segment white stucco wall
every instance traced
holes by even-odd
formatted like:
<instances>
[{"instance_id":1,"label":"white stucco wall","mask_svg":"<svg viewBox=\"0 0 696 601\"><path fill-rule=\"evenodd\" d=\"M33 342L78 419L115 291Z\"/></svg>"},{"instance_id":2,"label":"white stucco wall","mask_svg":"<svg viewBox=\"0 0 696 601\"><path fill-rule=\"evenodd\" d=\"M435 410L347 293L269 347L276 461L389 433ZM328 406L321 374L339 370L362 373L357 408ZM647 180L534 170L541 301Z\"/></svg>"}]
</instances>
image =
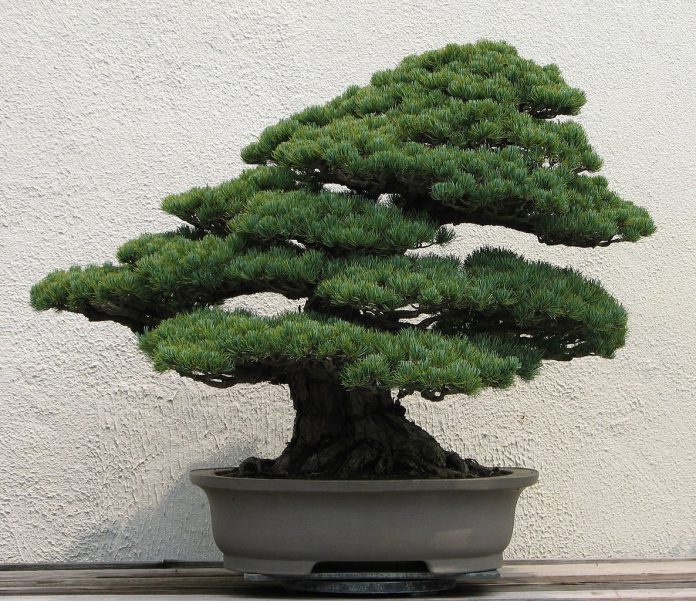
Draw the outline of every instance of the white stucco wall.
<instances>
[{"instance_id":1,"label":"white stucco wall","mask_svg":"<svg viewBox=\"0 0 696 601\"><path fill-rule=\"evenodd\" d=\"M157 210L163 195L231 177L240 171L239 150L267 125L307 105L330 99L351 83L365 84L372 71L393 66L406 54L483 37L509 40L526 58L559 64L568 82L586 90L589 100L580 117L616 191L651 210L660 230L651 240L593 250L543 246L528 234L462 225L450 250L465 253L484 243L503 244L532 258L575 267L602 282L630 311L630 338L614 361L586 358L570 364L548 364L534 383L435 404L415 399L408 402L409 413L447 445L487 463L529 466L541 470L540 484L523 495L509 557L651 557L696 555L696 298L696 192L696 4L690 0L574 1L329 1L147 0L143 2L0 0L0 274L0 562L218 559L211 539L204 495L186 480L189 468L233 463L250 454L276 454L288 438L292 415L286 390L268 385L220 391L182 380L174 374L155 375L127 329L110 323L91 323L77 314L33 313L28 304L29 286L53 268L111 259L118 244L144 232L171 229L177 222ZM260 306L271 313L284 303L266 294Z\"/></svg>"}]
</instances>

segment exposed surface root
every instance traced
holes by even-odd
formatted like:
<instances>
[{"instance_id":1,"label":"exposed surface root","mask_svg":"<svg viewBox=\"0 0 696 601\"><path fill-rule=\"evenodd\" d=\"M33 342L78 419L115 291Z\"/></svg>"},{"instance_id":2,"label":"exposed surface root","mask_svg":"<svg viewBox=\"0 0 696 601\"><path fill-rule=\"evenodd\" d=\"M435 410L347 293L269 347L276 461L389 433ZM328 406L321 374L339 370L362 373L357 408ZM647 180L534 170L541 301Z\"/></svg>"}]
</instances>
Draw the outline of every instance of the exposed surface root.
<instances>
[{"instance_id":1,"label":"exposed surface root","mask_svg":"<svg viewBox=\"0 0 696 601\"><path fill-rule=\"evenodd\" d=\"M441 478L445 479L489 477L505 474L500 468L482 466L476 460L469 458L464 459L454 452L447 453L445 466L426 465L422 462L415 461L395 462L408 468L401 470L387 470L382 467L394 463L393 458L368 451L369 447L367 444L358 449L356 454L371 459L371 464L356 462L354 453L337 471L321 470L302 472L295 474L285 469L285 463L280 463L280 459L269 459L250 457L243 461L238 467L219 470L216 474L233 477L279 478L324 479L422 479Z\"/></svg>"}]
</instances>

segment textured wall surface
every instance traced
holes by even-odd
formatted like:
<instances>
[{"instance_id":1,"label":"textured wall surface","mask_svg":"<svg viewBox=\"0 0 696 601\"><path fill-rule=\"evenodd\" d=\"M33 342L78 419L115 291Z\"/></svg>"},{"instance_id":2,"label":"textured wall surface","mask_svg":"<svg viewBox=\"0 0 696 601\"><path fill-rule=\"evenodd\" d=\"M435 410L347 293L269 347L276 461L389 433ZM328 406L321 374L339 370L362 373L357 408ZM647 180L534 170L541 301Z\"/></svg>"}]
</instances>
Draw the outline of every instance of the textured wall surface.
<instances>
[{"instance_id":1,"label":"textured wall surface","mask_svg":"<svg viewBox=\"0 0 696 601\"><path fill-rule=\"evenodd\" d=\"M4 0L0 3L0 274L0 562L198 559L219 558L210 536L205 497L187 482L190 468L234 463L250 454L277 454L289 437L292 414L287 390L267 384L217 391L170 374L155 375L127 329L109 322L91 323L77 314L33 313L28 304L29 285L53 268L111 259L118 244L144 232L171 229L177 221L159 212L159 200L168 193L229 178L240 172L239 150L265 126L311 103L327 100L352 83L364 84L374 70L391 67L407 54L484 37L511 41L526 58L559 64L568 82L586 90L589 100L580 117L616 191L651 210L660 231L652 239L598 250L540 246L532 236L492 227L460 226L450 251L466 253L482 244L502 244L529 257L574 267L601 281L630 311L630 338L613 362L589 357L569 364L548 363L535 383L434 404L416 398L408 401L409 414L449 446L482 462L535 467L541 471L541 482L523 495L509 557L651 557L696 555L696 296L696 168L696 4L690 0L574 1L329 1L147 0L143 2ZM290 305L280 297L269 295L237 301L270 313Z\"/></svg>"}]
</instances>

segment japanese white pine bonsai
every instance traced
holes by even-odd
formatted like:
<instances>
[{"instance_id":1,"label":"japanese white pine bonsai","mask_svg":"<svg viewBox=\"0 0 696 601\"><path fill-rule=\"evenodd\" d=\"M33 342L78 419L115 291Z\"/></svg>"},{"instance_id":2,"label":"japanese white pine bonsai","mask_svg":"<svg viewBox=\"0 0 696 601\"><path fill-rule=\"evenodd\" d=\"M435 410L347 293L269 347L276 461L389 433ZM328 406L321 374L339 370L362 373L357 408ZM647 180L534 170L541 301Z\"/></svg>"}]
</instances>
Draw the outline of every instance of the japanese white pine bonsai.
<instances>
[{"instance_id":1,"label":"japanese white pine bonsai","mask_svg":"<svg viewBox=\"0 0 696 601\"><path fill-rule=\"evenodd\" d=\"M296 413L292 439L278 459L247 459L230 475L295 478L453 478L493 475L496 471L443 449L432 436L407 419L398 399L415 392L434 402L454 393L470 395L485 387L508 387L516 377L533 378L542 360L567 360L589 355L609 357L625 343L626 310L598 284L571 270L531 261L502 248L482 248L464 259L408 251L447 243L455 236L450 224L469 223L504 226L534 234L542 243L589 247L636 240L656 230L648 213L609 190L606 178L594 174L602 165L579 124L556 116L577 114L586 100L583 92L566 84L555 65L539 66L520 57L509 44L483 41L470 45L454 45L406 58L396 69L375 73L366 87L352 87L322 106L313 106L264 130L242 153L244 161L257 166L218 186L197 188L164 199L163 209L189 224L173 232L143 235L118 249L118 263L53 272L33 287L30 298L35 309L61 309L125 324L138 333L140 348L152 358L155 367L219 387L261 381L288 384ZM268 318L218 307L227 298L259 292L275 292L303 302L302 310Z\"/></svg>"}]
</instances>

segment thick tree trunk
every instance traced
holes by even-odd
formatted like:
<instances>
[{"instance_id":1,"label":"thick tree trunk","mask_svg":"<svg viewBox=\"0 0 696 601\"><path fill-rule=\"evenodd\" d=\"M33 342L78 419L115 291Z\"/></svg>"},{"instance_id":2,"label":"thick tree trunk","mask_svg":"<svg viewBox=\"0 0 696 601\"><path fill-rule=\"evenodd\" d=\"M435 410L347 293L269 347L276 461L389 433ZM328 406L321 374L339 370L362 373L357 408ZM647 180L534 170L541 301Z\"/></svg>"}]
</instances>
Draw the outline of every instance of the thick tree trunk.
<instances>
[{"instance_id":1,"label":"thick tree trunk","mask_svg":"<svg viewBox=\"0 0 696 601\"><path fill-rule=\"evenodd\" d=\"M473 460L461 458L455 453L445 451L433 437L404 416L405 410L389 391L348 391L335 381L303 375L294 376L290 381L290 390L296 414L292 439L281 455L275 460L250 458L227 474L237 476L291 478L350 479L379 478L458 478L496 475L497 470L483 467Z\"/></svg>"}]
</instances>

